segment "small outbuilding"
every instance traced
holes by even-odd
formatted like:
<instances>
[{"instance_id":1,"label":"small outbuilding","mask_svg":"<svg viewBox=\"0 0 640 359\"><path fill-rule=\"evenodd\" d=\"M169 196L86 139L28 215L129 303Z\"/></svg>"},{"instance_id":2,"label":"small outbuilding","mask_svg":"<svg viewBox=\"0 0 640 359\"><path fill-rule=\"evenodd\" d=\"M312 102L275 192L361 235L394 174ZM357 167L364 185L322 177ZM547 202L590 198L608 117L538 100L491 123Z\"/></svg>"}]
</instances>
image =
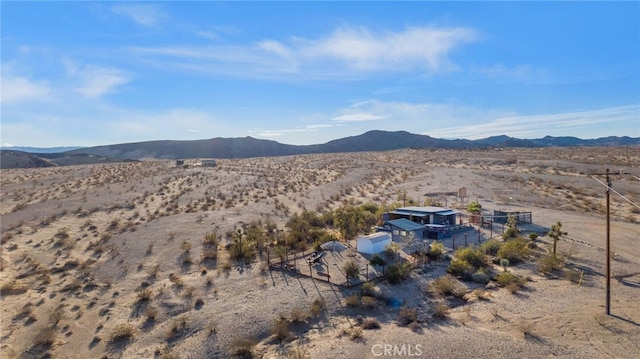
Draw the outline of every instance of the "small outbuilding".
<instances>
[{"instance_id":1,"label":"small outbuilding","mask_svg":"<svg viewBox=\"0 0 640 359\"><path fill-rule=\"evenodd\" d=\"M358 252L365 254L377 254L383 252L385 249L385 247L391 244L391 234L384 232L379 232L372 234L358 237L357 239L356 248Z\"/></svg>"}]
</instances>

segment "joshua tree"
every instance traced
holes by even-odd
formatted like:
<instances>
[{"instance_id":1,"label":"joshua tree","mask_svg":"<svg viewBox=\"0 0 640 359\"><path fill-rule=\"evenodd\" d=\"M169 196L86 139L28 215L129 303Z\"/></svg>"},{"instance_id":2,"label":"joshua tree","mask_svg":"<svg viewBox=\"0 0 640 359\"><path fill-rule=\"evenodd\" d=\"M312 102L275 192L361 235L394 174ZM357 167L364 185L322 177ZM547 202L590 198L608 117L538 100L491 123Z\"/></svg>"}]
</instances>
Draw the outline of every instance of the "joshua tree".
<instances>
[{"instance_id":1,"label":"joshua tree","mask_svg":"<svg viewBox=\"0 0 640 359\"><path fill-rule=\"evenodd\" d=\"M565 237L568 233L561 230L562 224L559 220L556 224L552 225L550 230L548 234L554 241L553 247L553 251L554 257L556 253L557 241L563 237Z\"/></svg>"}]
</instances>

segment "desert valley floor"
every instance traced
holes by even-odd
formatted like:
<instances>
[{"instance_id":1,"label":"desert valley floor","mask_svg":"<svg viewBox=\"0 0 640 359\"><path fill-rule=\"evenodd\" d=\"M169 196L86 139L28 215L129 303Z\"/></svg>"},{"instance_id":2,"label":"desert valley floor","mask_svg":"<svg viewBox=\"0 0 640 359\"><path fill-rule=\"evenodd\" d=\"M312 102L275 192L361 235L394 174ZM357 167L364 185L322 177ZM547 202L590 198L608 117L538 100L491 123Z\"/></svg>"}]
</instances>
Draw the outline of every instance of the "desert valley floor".
<instances>
[{"instance_id":1,"label":"desert valley floor","mask_svg":"<svg viewBox=\"0 0 640 359\"><path fill-rule=\"evenodd\" d=\"M611 216L611 315L605 315L605 196L604 177L588 174L623 170L640 177L640 148L585 148L468 150L411 150L219 160L216 167L176 166L175 161L162 160L43 168L1 170L0 358L224 358L228 357L311 358L437 357L442 358L640 358L640 207L640 181L632 175L612 175ZM269 224L272 236L287 235L286 222L304 210L322 213L350 204L403 202L407 198L454 208L466 215L466 203L477 200L486 214L495 209L532 212L534 225L542 230L530 258L507 269L527 280L520 290L455 280L463 292L455 297L437 294L432 283L445 275L453 252L451 240L443 241L448 255L443 259L416 263L407 279L397 284L376 280L365 304L361 286L347 288L267 266L264 254L245 264L230 260L229 244L236 232L251 223ZM553 243L544 233L558 220L568 235L557 243L568 271L580 276L547 276L539 271L539 259ZM470 246L486 240L492 233L486 228L470 227ZM342 254L331 252L323 259L330 263ZM465 186L467 198L450 194ZM488 264L496 274L504 270L500 265Z\"/></svg>"}]
</instances>

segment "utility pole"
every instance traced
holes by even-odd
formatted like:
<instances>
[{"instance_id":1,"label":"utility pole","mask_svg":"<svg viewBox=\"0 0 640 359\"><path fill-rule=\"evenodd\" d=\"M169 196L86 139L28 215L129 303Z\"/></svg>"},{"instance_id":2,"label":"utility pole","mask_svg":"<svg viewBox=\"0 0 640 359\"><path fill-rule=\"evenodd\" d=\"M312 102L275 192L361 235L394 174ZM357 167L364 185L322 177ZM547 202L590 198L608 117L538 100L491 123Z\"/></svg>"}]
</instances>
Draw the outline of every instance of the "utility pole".
<instances>
[{"instance_id":1,"label":"utility pole","mask_svg":"<svg viewBox=\"0 0 640 359\"><path fill-rule=\"evenodd\" d=\"M610 316L610 281L611 277L610 264L611 259L610 258L610 192L612 183L611 182L609 174L609 170L607 167L606 172L606 181L607 185L606 196L606 308L606 314Z\"/></svg>"},{"instance_id":2,"label":"utility pole","mask_svg":"<svg viewBox=\"0 0 640 359\"><path fill-rule=\"evenodd\" d=\"M606 193L606 297L605 310L607 315L610 315L611 284L611 266L610 243L610 193L612 190L612 184L610 176L610 170L607 168L605 173L596 173L592 174L592 177L602 184L607 186ZM606 175L606 183L603 183L595 178L593 175ZM629 174L620 170L620 175Z\"/></svg>"}]
</instances>

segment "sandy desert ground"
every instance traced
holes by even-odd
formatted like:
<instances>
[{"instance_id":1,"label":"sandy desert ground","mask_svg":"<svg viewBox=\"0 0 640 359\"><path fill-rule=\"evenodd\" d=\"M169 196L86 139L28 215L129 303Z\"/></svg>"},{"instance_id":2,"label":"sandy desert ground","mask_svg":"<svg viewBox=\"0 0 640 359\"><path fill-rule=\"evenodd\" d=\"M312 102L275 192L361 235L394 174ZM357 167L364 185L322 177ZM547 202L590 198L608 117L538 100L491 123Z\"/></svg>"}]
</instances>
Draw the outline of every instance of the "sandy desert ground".
<instances>
[{"instance_id":1,"label":"sandy desert ground","mask_svg":"<svg viewBox=\"0 0 640 359\"><path fill-rule=\"evenodd\" d=\"M623 170L640 177L640 148L546 148L473 151L420 150L220 160L216 168L178 167L170 160L1 171L1 285L0 358L227 358L233 354L269 358L364 358L387 357L496 358L640 358L640 208L640 181L630 175L612 176L614 189L628 200L611 195L611 315L605 315L605 187L588 174ZM531 211L537 228L548 228L559 220L569 235L558 242L558 250L566 259L566 268L582 275L582 279L544 276L535 257L508 269L528 280L516 293L490 283L487 287L470 282L456 282L466 290L460 297L443 297L431 290L433 282L445 275L448 259L416 265L409 279L393 285L381 280L375 283L372 303L348 306L348 298L361 293L361 288L347 288L268 268L263 257L247 264L230 261L226 236L254 221L277 226L279 235L286 235L288 218L304 210L324 212L348 203L392 203L402 194L421 202L437 200L453 208L465 208L465 201L451 195L432 195L441 192L454 192L466 186L469 200L478 200L486 213L494 209ZM485 240L491 235L487 228L471 229L468 236ZM548 250L552 239L545 235L537 239L538 254ZM217 243L207 242L207 234L217 236ZM333 262L335 253L324 258Z\"/></svg>"}]
</instances>

